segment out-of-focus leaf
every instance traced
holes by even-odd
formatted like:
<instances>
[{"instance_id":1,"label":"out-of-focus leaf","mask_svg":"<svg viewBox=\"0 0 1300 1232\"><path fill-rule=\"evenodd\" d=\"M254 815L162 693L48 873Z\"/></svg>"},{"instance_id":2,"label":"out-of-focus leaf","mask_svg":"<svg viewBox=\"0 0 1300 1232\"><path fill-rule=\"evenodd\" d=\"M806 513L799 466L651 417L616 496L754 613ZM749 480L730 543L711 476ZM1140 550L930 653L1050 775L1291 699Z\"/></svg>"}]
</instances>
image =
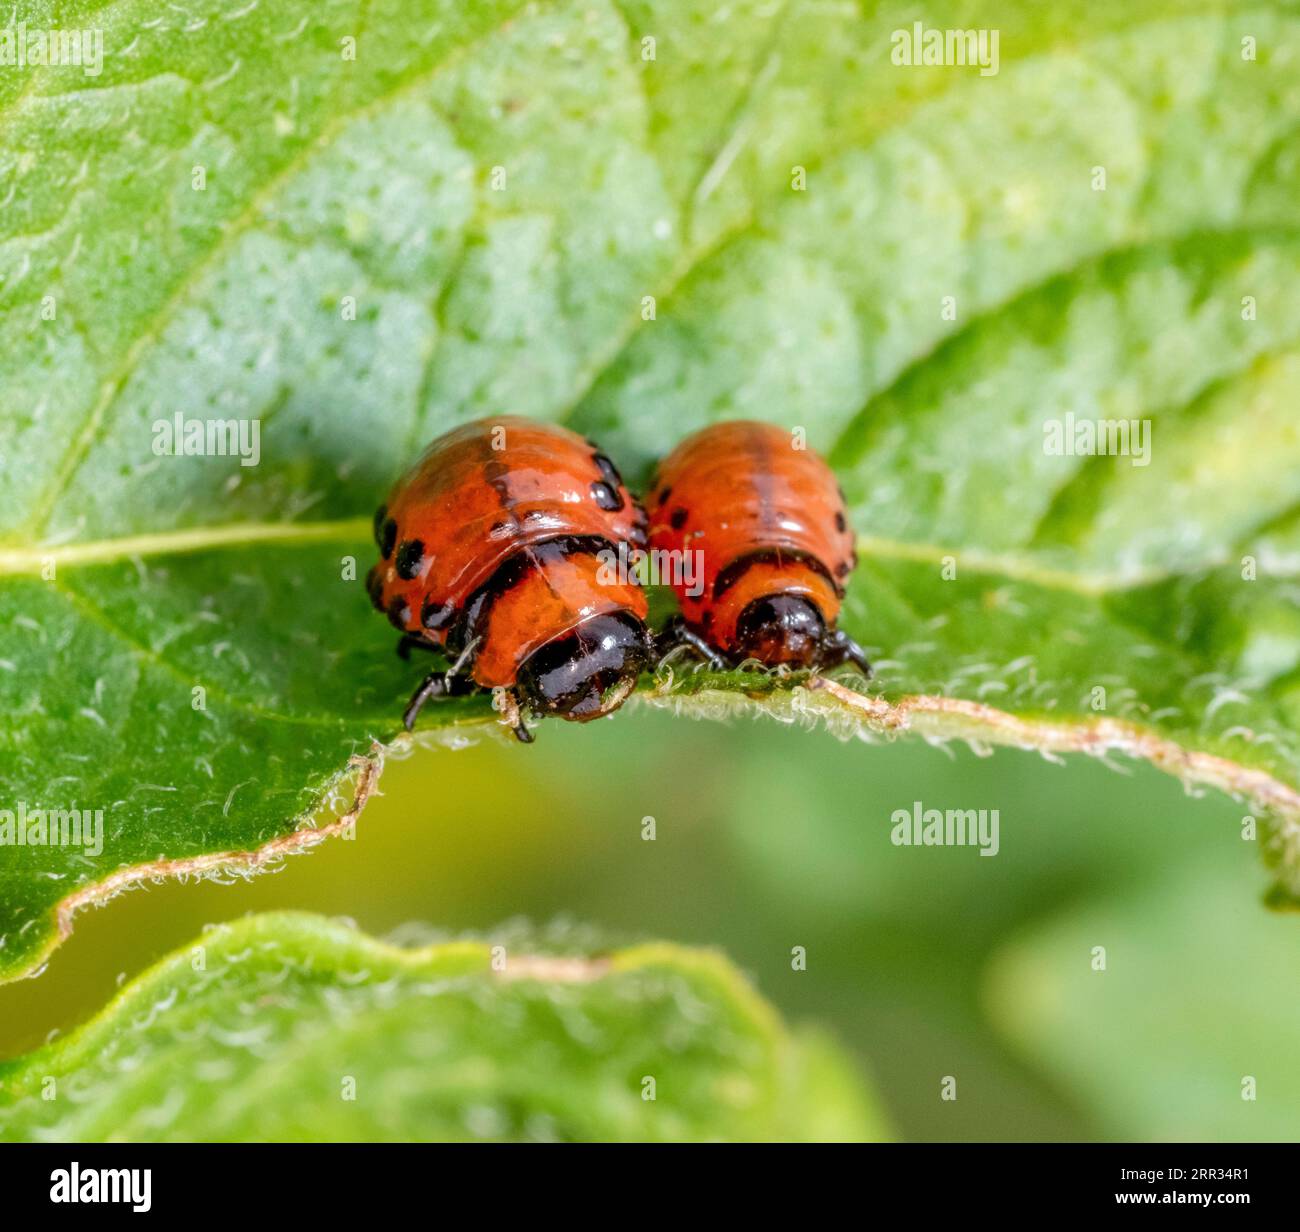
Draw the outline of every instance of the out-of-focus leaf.
<instances>
[{"instance_id":1,"label":"out-of-focus leaf","mask_svg":"<svg viewBox=\"0 0 1300 1232\"><path fill-rule=\"evenodd\" d=\"M1259 912L1242 892L1248 878L1218 861L1191 867L1160 884L1067 911L1056 921L1006 947L994 962L987 988L989 1010L1004 1033L1035 1065L1043 1068L1115 1136L1167 1142L1210 1135L1217 1140L1295 1140L1300 1128L1300 1077L1295 1064L1295 1041L1300 1030L1300 954L1293 917Z\"/></svg>"},{"instance_id":2,"label":"out-of-focus leaf","mask_svg":"<svg viewBox=\"0 0 1300 1232\"><path fill-rule=\"evenodd\" d=\"M0 1067L0 1138L11 1140L542 1140L861 1139L884 1133L859 1078L837 1049L820 1036L792 1035L746 981L717 953L654 943L587 957L465 940L403 951L318 916L274 913L220 926L132 982L99 1016L68 1038Z\"/></svg>"}]
</instances>

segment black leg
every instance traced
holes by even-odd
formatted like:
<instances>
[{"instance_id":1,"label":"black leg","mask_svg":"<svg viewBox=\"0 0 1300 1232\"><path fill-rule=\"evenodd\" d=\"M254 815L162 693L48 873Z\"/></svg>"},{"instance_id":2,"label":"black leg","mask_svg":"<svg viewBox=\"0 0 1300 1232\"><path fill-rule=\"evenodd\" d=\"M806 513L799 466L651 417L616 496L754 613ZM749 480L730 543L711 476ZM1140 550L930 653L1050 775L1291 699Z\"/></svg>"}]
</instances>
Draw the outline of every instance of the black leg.
<instances>
[{"instance_id":1,"label":"black leg","mask_svg":"<svg viewBox=\"0 0 1300 1232\"><path fill-rule=\"evenodd\" d=\"M836 630L829 633L823 642L821 667L833 668L849 662L855 665L867 679L871 679L873 674L871 666L863 649L844 630Z\"/></svg>"},{"instance_id":2,"label":"black leg","mask_svg":"<svg viewBox=\"0 0 1300 1232\"><path fill-rule=\"evenodd\" d=\"M679 614L670 620L656 639L656 652L661 656L680 646L687 646L712 669L718 671L725 670L727 664L721 655L699 634L689 628Z\"/></svg>"},{"instance_id":3,"label":"black leg","mask_svg":"<svg viewBox=\"0 0 1300 1232\"><path fill-rule=\"evenodd\" d=\"M406 729L411 730L416 718L426 702L432 698L467 696L478 691L479 686L468 676L457 674L450 670L433 672L427 675L412 695L403 716Z\"/></svg>"},{"instance_id":4,"label":"black leg","mask_svg":"<svg viewBox=\"0 0 1300 1232\"><path fill-rule=\"evenodd\" d=\"M429 674L413 693L403 715L403 720L406 730L411 730L420 711L430 698L443 696L448 692L447 675L444 671L436 671Z\"/></svg>"},{"instance_id":5,"label":"black leg","mask_svg":"<svg viewBox=\"0 0 1300 1232\"><path fill-rule=\"evenodd\" d=\"M397 643L397 655L405 661L409 661L411 649L418 649L430 652L438 652L443 648L436 645L419 636L404 633Z\"/></svg>"}]
</instances>

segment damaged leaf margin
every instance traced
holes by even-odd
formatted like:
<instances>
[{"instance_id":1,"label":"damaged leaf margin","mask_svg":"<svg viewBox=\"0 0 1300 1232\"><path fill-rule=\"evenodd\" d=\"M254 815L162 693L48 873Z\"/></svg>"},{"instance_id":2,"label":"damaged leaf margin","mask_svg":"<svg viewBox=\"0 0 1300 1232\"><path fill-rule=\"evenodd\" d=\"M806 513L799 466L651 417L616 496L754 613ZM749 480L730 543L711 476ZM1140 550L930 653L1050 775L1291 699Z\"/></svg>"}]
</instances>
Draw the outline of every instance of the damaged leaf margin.
<instances>
[{"instance_id":1,"label":"damaged leaf margin","mask_svg":"<svg viewBox=\"0 0 1300 1232\"><path fill-rule=\"evenodd\" d=\"M984 754L996 745L1037 753L1056 762L1064 755L1083 754L1105 762L1112 754L1147 763L1181 781L1190 790L1211 787L1258 810L1265 830L1261 846L1278 879L1266 898L1271 907L1300 910L1300 895L1291 889L1300 874L1300 792L1268 773L1210 753L1188 749L1136 724L1105 718L1068 722L1027 719L969 699L926 695L904 696L893 702L828 677L757 673L715 673L699 667L682 673L668 666L653 685L640 689L629 704L664 709L686 718L709 721L758 718L822 728L839 739L871 741L912 735L938 745L957 740ZM137 884L232 874L248 877L271 869L288 856L302 854L355 825L377 788L387 757L409 755L415 748L452 749L491 735L512 746L514 739L504 723L485 714L395 736L389 744L375 743L368 754L354 756L326 795L333 796L349 785L353 796L344 811L321 824L318 811L299 819L294 829L252 850L213 853L124 867L60 900L55 909L56 927L32 969L10 977L36 976L51 953L71 935L77 913L102 905Z\"/></svg>"}]
</instances>

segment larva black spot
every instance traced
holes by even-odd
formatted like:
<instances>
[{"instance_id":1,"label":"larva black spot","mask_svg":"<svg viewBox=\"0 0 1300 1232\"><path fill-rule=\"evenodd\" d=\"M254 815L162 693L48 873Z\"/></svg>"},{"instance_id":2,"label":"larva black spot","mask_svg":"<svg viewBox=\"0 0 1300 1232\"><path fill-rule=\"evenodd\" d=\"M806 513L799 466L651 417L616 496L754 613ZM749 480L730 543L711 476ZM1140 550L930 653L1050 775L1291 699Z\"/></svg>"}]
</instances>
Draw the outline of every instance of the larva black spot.
<instances>
[{"instance_id":1,"label":"larva black spot","mask_svg":"<svg viewBox=\"0 0 1300 1232\"><path fill-rule=\"evenodd\" d=\"M622 485L621 475L611 460L602 453L598 452L593 455L593 460L600 471L603 480L612 487L616 489Z\"/></svg>"},{"instance_id":2,"label":"larva black spot","mask_svg":"<svg viewBox=\"0 0 1300 1232\"><path fill-rule=\"evenodd\" d=\"M623 499L616 489L601 481L594 481L590 487L591 496L602 510L609 511L621 510L624 504Z\"/></svg>"},{"instance_id":3,"label":"larva black spot","mask_svg":"<svg viewBox=\"0 0 1300 1232\"><path fill-rule=\"evenodd\" d=\"M424 559L424 545L419 539L410 539L402 542L397 551L395 564L398 575L405 580L413 580L419 575Z\"/></svg>"},{"instance_id":4,"label":"larva black spot","mask_svg":"<svg viewBox=\"0 0 1300 1232\"><path fill-rule=\"evenodd\" d=\"M394 520L390 517L384 520L379 529L377 540L382 557L387 560L392 554L397 538L397 526Z\"/></svg>"},{"instance_id":5,"label":"larva black spot","mask_svg":"<svg viewBox=\"0 0 1300 1232\"><path fill-rule=\"evenodd\" d=\"M669 521L673 530L680 530L684 525L687 520L688 514L686 508L678 507L672 511Z\"/></svg>"},{"instance_id":6,"label":"larva black spot","mask_svg":"<svg viewBox=\"0 0 1300 1232\"><path fill-rule=\"evenodd\" d=\"M450 603L439 603L431 598L426 598L422 604L421 613L421 626L428 631L438 631L445 627L455 614L455 606Z\"/></svg>"},{"instance_id":7,"label":"larva black spot","mask_svg":"<svg viewBox=\"0 0 1300 1232\"><path fill-rule=\"evenodd\" d=\"M387 606L386 613L389 620L397 629L405 631L410 621L410 608L404 599L400 596L395 596Z\"/></svg>"},{"instance_id":8,"label":"larva black spot","mask_svg":"<svg viewBox=\"0 0 1300 1232\"><path fill-rule=\"evenodd\" d=\"M648 516L643 508L637 504L634 509L631 529L629 533L629 539L636 546L645 547L648 537Z\"/></svg>"}]
</instances>

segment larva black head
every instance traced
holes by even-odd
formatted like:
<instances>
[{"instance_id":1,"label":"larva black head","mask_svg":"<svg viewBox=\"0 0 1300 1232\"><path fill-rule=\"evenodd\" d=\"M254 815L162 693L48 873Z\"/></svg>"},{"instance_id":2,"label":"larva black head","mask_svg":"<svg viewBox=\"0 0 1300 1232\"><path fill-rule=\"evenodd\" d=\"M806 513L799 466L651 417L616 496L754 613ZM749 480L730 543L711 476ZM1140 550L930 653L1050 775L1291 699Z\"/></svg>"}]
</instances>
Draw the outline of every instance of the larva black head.
<instances>
[{"instance_id":1,"label":"larva black head","mask_svg":"<svg viewBox=\"0 0 1300 1232\"><path fill-rule=\"evenodd\" d=\"M811 667L817 663L826 637L826 626L820 611L812 601L799 595L777 594L754 599L742 611L736 626L736 652L739 659L751 657L769 665L785 664L797 668Z\"/></svg>"},{"instance_id":2,"label":"larva black head","mask_svg":"<svg viewBox=\"0 0 1300 1232\"><path fill-rule=\"evenodd\" d=\"M630 694L640 673L653 661L652 642L644 623L628 612L595 616L565 635L543 645L526 659L518 671L517 690L528 708L541 715L552 715L575 721L586 721L614 712Z\"/></svg>"}]
</instances>

